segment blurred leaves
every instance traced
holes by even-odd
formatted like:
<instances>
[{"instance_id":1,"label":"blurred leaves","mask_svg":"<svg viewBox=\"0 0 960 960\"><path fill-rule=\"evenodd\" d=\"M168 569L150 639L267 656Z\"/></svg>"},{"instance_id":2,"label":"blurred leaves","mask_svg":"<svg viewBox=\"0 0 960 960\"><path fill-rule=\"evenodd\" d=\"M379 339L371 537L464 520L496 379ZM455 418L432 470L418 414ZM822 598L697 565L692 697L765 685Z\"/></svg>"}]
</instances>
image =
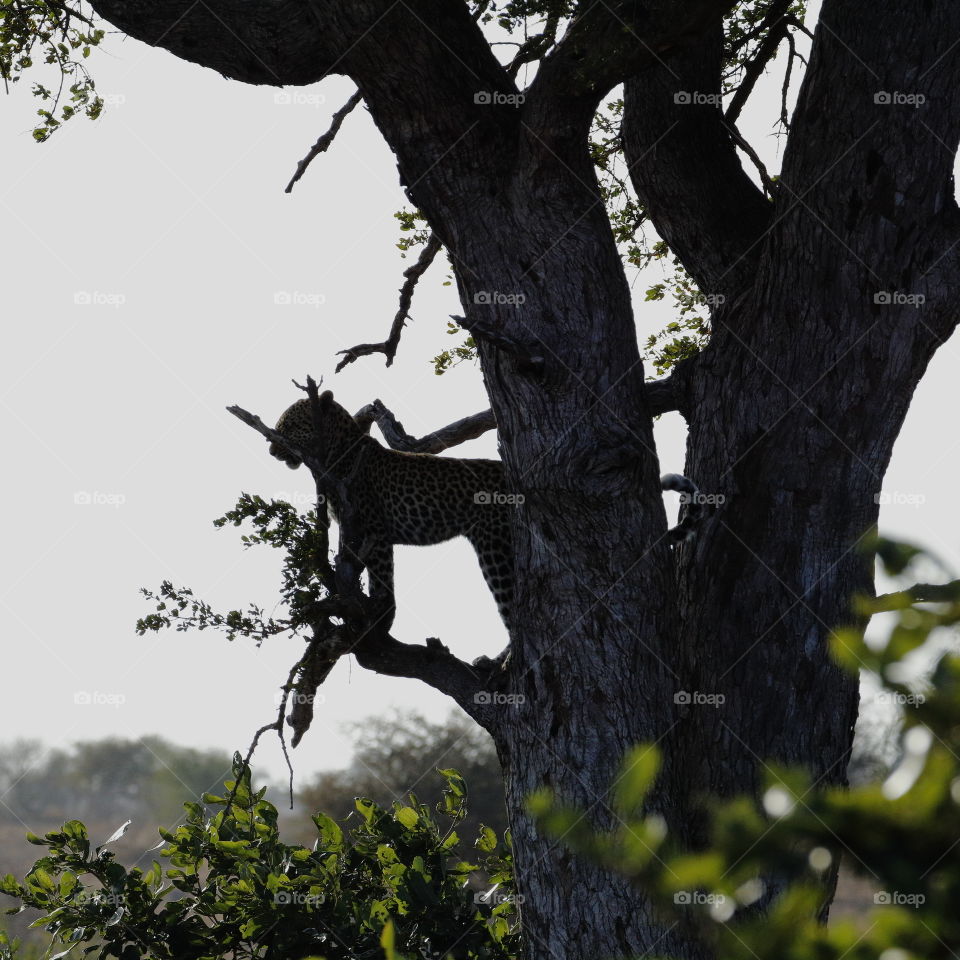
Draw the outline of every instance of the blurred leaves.
<instances>
[{"instance_id":1,"label":"blurred leaves","mask_svg":"<svg viewBox=\"0 0 960 960\"><path fill-rule=\"evenodd\" d=\"M819 786L804 772L764 764L760 803L746 797L709 803L710 841L706 849L692 853L677 848L658 813L640 811L627 817L611 832L599 833L585 827L583 814L547 792L534 797L530 806L542 825L578 852L630 876L651 897L665 917L693 930L726 960L949 960L960 950L960 918L955 907L960 895L960 658L956 653L955 625L960 619L958 589L950 585L935 601L915 601L899 608L883 642L865 642L862 632L845 628L834 633L833 649L846 669L874 671L890 697L904 706L901 760L885 781L847 789ZM817 916L828 896L824 881L841 857L851 871L869 879L876 890L875 907L860 923L819 924ZM654 779L655 747L640 748L628 757L613 795L620 811L639 806ZM888 568L906 577L926 559L921 549L878 539L872 547ZM918 695L916 678L905 668L904 659L922 648L934 662L928 688ZM863 613L885 611L883 599L859 598ZM907 586L901 596L911 597L917 590ZM943 649L944 632L951 638L948 650Z\"/></svg>"}]
</instances>

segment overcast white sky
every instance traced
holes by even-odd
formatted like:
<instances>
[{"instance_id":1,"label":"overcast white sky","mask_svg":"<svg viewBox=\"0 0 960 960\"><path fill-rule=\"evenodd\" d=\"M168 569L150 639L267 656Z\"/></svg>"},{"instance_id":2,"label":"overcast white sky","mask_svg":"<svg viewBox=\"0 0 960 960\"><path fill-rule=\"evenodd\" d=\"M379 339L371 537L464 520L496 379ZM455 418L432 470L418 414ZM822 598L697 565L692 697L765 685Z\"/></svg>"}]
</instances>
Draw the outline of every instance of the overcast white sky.
<instances>
[{"instance_id":1,"label":"overcast white sky","mask_svg":"<svg viewBox=\"0 0 960 960\"><path fill-rule=\"evenodd\" d=\"M393 159L362 108L349 117L331 152L317 160L290 197L282 190L299 160L353 89L342 77L279 99L276 89L245 87L133 41L114 38L89 62L110 105L96 124L78 118L42 146L30 139L34 102L25 88L3 101L1 204L5 333L0 398L8 465L4 475L4 539L0 571L0 627L6 640L0 738L41 737L52 746L105 736L156 733L182 744L244 749L254 729L274 716L276 692L298 652L290 641L276 640L261 649L211 633L136 636L133 623L150 609L137 590L172 578L223 609L254 601L270 609L277 591L279 556L264 549L244 552L235 528L215 532L211 523L243 490L287 498L312 491L309 473L290 470L267 455L265 442L223 409L235 402L271 421L298 396L289 379L320 375L352 411L378 396L418 435L486 406L478 369L465 366L437 379L428 360L450 342L445 319L460 308L438 261L420 284L396 364L387 371L379 357L367 358L333 377L337 349L383 337L394 313L402 268L393 212L405 205ZM903 501L882 510L885 531L916 538L957 559L959 439L951 425L959 360L956 341L944 347L917 394L884 490ZM437 635L463 658L499 652L505 634L467 543L398 550L396 635L410 642ZM377 677L344 659L322 689L327 699L295 757L300 775L345 764L351 752L338 726L396 705L443 717L449 702L418 682ZM682 469L683 423L673 414L657 426L663 470ZM661 307L637 302L640 335L657 330L667 316ZM775 168L776 142L749 117L742 126ZM254 764L261 772L281 775L279 750L267 739ZM491 435L457 450L464 456L496 456L495 439ZM76 703L78 693L113 702ZM277 292L305 302L277 305Z\"/></svg>"}]
</instances>

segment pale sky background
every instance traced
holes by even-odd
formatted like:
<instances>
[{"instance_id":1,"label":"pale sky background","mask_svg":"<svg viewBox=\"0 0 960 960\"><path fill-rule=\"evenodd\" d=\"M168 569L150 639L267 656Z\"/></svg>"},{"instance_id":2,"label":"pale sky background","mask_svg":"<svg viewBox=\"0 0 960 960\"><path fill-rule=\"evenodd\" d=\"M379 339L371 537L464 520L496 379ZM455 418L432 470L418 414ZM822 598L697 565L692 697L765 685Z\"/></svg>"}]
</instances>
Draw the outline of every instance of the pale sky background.
<instances>
[{"instance_id":1,"label":"pale sky background","mask_svg":"<svg viewBox=\"0 0 960 960\"><path fill-rule=\"evenodd\" d=\"M223 409L234 402L272 422L299 395L289 380L321 376L351 411L379 396L413 434L426 432L487 406L478 369L467 364L438 379L429 358L455 341L445 334L447 315L461 309L439 260L421 282L396 363L388 370L379 356L360 360L335 377L336 350L386 336L404 269L393 212L405 206L393 159L363 108L348 118L332 150L315 162L290 197L282 192L297 163L354 88L342 77L279 97L277 89L243 86L135 41L114 37L88 61L108 105L100 121L73 120L46 145L31 141L34 102L25 86L3 101L0 203L5 344L0 392L8 465L4 475L4 542L0 571L0 627L6 640L0 738L37 737L54 746L111 735L159 734L183 745L245 750L255 728L275 717L276 693L299 650L279 638L260 648L210 632L135 636L134 622L152 609L137 592L171 578L223 610L255 602L272 609L279 581L279 553L262 548L244 552L236 528L215 531L211 521L231 507L241 490L274 497L310 496L311 478L268 457L265 442ZM918 391L884 488L895 501L881 511L884 532L918 539L957 561L959 439L951 424L960 359L956 339L943 348ZM437 635L463 659L499 652L506 636L467 542L397 550L398 637L411 642ZM324 686L312 729L294 755L299 777L348 762L351 751L339 725L398 705L442 719L450 702L418 681L379 677L344 658ZM674 413L656 426L663 471L682 470L683 423ZM778 144L754 108L740 127L775 169ZM664 306L642 303L645 280L635 283L640 337L658 330L670 315ZM260 774L283 775L276 739L265 738L253 764ZM455 451L459 456L497 456L490 434ZM277 292L304 302L278 306ZM779 77L765 95L778 97Z\"/></svg>"}]
</instances>

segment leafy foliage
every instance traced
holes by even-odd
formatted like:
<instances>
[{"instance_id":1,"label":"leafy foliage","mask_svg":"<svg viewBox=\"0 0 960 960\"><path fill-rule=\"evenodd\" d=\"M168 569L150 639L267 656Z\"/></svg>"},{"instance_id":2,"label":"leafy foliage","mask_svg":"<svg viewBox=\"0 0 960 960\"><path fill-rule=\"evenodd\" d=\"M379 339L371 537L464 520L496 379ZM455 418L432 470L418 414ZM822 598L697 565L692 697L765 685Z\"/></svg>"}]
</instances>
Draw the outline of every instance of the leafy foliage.
<instances>
[{"instance_id":1,"label":"leafy foliage","mask_svg":"<svg viewBox=\"0 0 960 960\"><path fill-rule=\"evenodd\" d=\"M230 640L243 636L255 639L259 645L268 637L287 632L295 635L311 627L315 620L317 605L328 595L322 578L327 562L325 527L319 524L316 509L302 514L288 502L269 500L243 493L233 509L214 521L215 527L252 525L254 532L242 535L241 540L246 548L263 544L283 551L281 599L289 607L289 617L279 619L265 616L263 609L251 604L246 611L232 610L222 614L197 597L189 587L177 587L165 580L157 592L145 588L140 591L147 599L155 602L155 612L137 621L137 633L155 632L174 626L178 631L213 629L224 631Z\"/></svg>"},{"instance_id":2,"label":"leafy foliage","mask_svg":"<svg viewBox=\"0 0 960 960\"><path fill-rule=\"evenodd\" d=\"M623 825L612 833L595 833L578 810L566 807L547 792L535 796L530 804L544 826L579 852L624 872L645 888L668 918L694 926L725 960L945 960L960 950L960 921L956 909L960 887L960 656L937 648L941 633L960 622L960 580L936 587L936 603L918 600L923 588L911 588L883 598L858 600L863 615L894 609L897 614L883 644L866 643L863 634L850 628L835 632L832 651L845 669L874 671L892 696L905 706L902 761L885 782L848 789L819 787L805 772L766 766L761 805L746 797L714 804L709 849L693 854L675 849L661 816L638 811L660 765L656 746L639 747L627 758L614 792ZM875 908L861 925L842 921L825 927L815 919L825 900L825 882L841 856L852 870L871 879L876 888ZM878 556L892 559L888 572L907 573L923 555L917 548L880 541L875 545ZM909 679L908 661L923 650L937 659L929 689L921 694Z\"/></svg>"},{"instance_id":3,"label":"leafy foliage","mask_svg":"<svg viewBox=\"0 0 960 960\"><path fill-rule=\"evenodd\" d=\"M43 104L37 111L41 121L33 130L33 138L39 142L47 140L64 122L81 113L95 120L103 109L103 100L96 93L94 81L83 63L105 35L105 31L94 26L91 20L74 7L54 0L1 0L0 5L0 73L6 86L18 83L25 72L42 63L53 67L56 90L51 89L39 82L33 82L32 92Z\"/></svg>"},{"instance_id":4,"label":"leafy foliage","mask_svg":"<svg viewBox=\"0 0 960 960\"><path fill-rule=\"evenodd\" d=\"M451 368L467 360L477 360L476 344L472 336L468 335L459 345L442 351L432 359L436 375L441 375ZM456 323L448 320L447 327L447 334L453 336L462 333L462 328Z\"/></svg>"},{"instance_id":5,"label":"leafy foliage","mask_svg":"<svg viewBox=\"0 0 960 960\"><path fill-rule=\"evenodd\" d=\"M209 960L228 957L299 958L317 954L331 960L383 957L382 942L389 954L498 960L516 954L515 900L510 895L511 854L488 828L477 839L478 864L456 859L460 841L454 828L463 816L467 788L455 770L443 771L447 783L437 810L451 825L442 832L431 810L411 795L408 804L395 803L390 813L365 798L356 800L357 824L347 836L338 823L322 813L313 817L317 837L312 849L280 842L276 808L264 799L265 788L254 792L248 768L236 754L233 779L224 783L228 796L203 795L203 803L186 803L186 822L174 831L161 829L161 856L170 858L167 870L155 859L147 872L119 864L105 844L92 850L85 826L74 819L42 837L27 835L30 842L48 849L20 883L11 874L0 880L0 891L22 902L13 912L31 907L43 913L34 925L45 927L56 942L100 958L171 960ZM499 894L475 893L469 882L482 869Z\"/></svg>"}]
</instances>

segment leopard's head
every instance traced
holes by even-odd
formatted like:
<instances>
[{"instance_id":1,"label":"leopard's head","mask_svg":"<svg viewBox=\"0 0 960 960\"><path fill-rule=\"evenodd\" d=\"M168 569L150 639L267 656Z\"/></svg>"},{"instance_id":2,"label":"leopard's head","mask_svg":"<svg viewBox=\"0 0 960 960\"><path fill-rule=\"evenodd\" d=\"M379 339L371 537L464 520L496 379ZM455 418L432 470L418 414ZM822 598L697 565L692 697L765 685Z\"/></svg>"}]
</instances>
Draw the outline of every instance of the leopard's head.
<instances>
[{"instance_id":1,"label":"leopard's head","mask_svg":"<svg viewBox=\"0 0 960 960\"><path fill-rule=\"evenodd\" d=\"M348 411L333 400L332 391L324 391L319 397L321 434L320 443L316 443L313 414L309 398L305 398L293 403L280 417L274 429L303 450L319 449L329 470L334 470L339 465L348 465L351 454L357 450L365 435ZM302 461L297 455L276 443L270 443L269 453L284 462L292 469L299 467Z\"/></svg>"}]
</instances>

